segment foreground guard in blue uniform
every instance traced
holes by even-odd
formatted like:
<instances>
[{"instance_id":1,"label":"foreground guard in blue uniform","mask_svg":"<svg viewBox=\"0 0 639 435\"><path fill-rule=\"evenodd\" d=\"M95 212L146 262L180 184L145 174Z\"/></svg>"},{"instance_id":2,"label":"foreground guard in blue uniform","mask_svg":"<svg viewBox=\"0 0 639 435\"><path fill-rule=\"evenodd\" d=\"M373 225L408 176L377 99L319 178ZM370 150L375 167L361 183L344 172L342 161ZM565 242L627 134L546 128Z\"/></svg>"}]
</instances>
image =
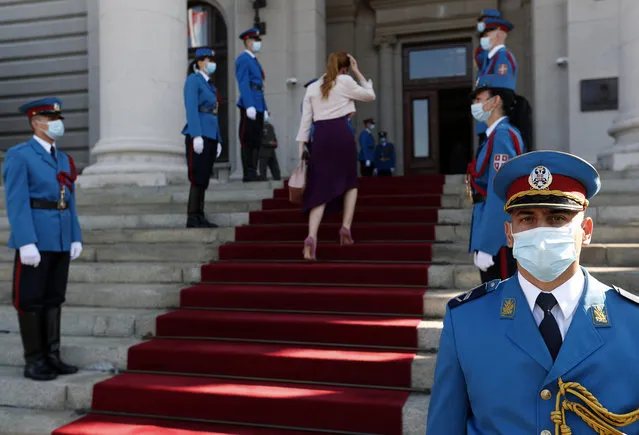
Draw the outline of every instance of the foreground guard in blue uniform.
<instances>
[{"instance_id":1,"label":"foreground guard in blue uniform","mask_svg":"<svg viewBox=\"0 0 639 435\"><path fill-rule=\"evenodd\" d=\"M395 169L396 159L395 149L393 144L387 141L387 132L381 131L379 134L379 142L375 149L374 157L375 175L380 176L392 176Z\"/></svg>"},{"instance_id":2,"label":"foreground guard in blue uniform","mask_svg":"<svg viewBox=\"0 0 639 435\"><path fill-rule=\"evenodd\" d=\"M375 140L372 132L375 127L375 121L371 118L363 120L365 128L360 134L359 139L360 148L358 158L360 165L360 170L361 176L366 177L373 176L374 170L374 162Z\"/></svg>"},{"instance_id":3,"label":"foreground guard in blue uniform","mask_svg":"<svg viewBox=\"0 0 639 435\"><path fill-rule=\"evenodd\" d=\"M478 29L480 33L480 47L484 52L480 54L476 54L476 62L481 62L478 66L478 78L487 75L509 75L514 77L515 86L517 81L518 71L518 66L514 55L507 49L505 45L508 34L514 28L513 24L502 18L498 10L484 10L482 13L483 19L478 25ZM485 134L487 127L486 123L476 122L476 132L479 136L480 142L485 138Z\"/></svg>"},{"instance_id":4,"label":"foreground guard in blue uniform","mask_svg":"<svg viewBox=\"0 0 639 435\"><path fill-rule=\"evenodd\" d=\"M507 162L495 176L494 190L513 219L504 229L518 263L518 274L507 280L487 283L449 301L444 319L428 415L427 434L435 435L623 434L639 434L639 349L636 336L639 329L639 298L621 289L601 283L580 267L579 258L582 248L590 244L593 232L593 221L584 215L590 200L600 189L599 174L589 163L573 155L552 151L538 151L522 155Z\"/></svg>"},{"instance_id":5,"label":"foreground guard in blue uniform","mask_svg":"<svg viewBox=\"0 0 639 435\"><path fill-rule=\"evenodd\" d=\"M242 149L243 173L243 182L259 181L258 172L258 159L264 120L268 118L268 110L264 95L264 86L265 74L256 56L261 51L262 45L259 29L253 28L240 34L240 39L244 40L245 51L237 57L235 62L236 78L240 94L237 104L240 111L239 137Z\"/></svg>"},{"instance_id":6,"label":"foreground guard in blue uniform","mask_svg":"<svg viewBox=\"0 0 639 435\"><path fill-rule=\"evenodd\" d=\"M209 48L198 48L187 72L187 77L184 87L184 101L186 112L187 122L182 132L185 137L186 158L188 169L188 177L191 184L187 209L187 228L213 228L218 226L207 220L204 212L205 194L209 184L215 162L222 152L222 141L218 119L218 113L220 96L211 76L215 73L217 65L214 61L214 51Z\"/></svg>"},{"instance_id":7,"label":"foreground guard in blue uniform","mask_svg":"<svg viewBox=\"0 0 639 435\"><path fill-rule=\"evenodd\" d=\"M507 246L507 241L503 231L503 225L509 216L503 211L503 203L495 194L492 188L492 181L502 165L512 158L523 152L523 143L517 129L510 124L505 110L512 105L514 100L514 81L513 76L488 75L480 77L473 95L472 113L476 120L488 124L487 137L479 146L475 159L468 165L467 180L467 187L474 204L469 251L474 257L474 263L480 270L482 282L487 282L496 279L505 279L511 276L517 268L512 255L512 249Z\"/></svg>"},{"instance_id":8,"label":"foreground guard in blue uniform","mask_svg":"<svg viewBox=\"0 0 639 435\"><path fill-rule=\"evenodd\" d=\"M485 26L484 19L489 18L501 18L501 12L495 9L487 9L482 10L477 20L477 30L479 34L480 38L486 30ZM485 60L488 54L488 52L481 47L481 45L476 48L474 59L479 72L482 68Z\"/></svg>"},{"instance_id":9,"label":"foreground guard in blue uniform","mask_svg":"<svg viewBox=\"0 0 639 435\"><path fill-rule=\"evenodd\" d=\"M61 306L65 300L70 261L79 257L82 251L82 236L75 205L75 190L76 170L72 158L57 148L56 140L65 134L60 99L48 98L31 102L20 107L20 112L28 116L34 135L30 140L10 148L7 152L3 166L7 214L11 229L9 248L16 249L12 289L14 305L18 315L25 360L24 377L43 381L55 379L58 375L76 374L78 368L65 364L60 358Z\"/></svg>"}]
</instances>

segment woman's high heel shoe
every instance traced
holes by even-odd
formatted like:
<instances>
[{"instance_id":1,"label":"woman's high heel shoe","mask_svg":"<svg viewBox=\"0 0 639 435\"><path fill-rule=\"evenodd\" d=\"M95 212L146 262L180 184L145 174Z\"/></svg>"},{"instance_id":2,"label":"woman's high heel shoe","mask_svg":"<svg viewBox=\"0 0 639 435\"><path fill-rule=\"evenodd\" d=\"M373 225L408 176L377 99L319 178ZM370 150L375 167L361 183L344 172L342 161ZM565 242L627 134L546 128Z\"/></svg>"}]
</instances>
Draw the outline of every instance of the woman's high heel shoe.
<instances>
[{"instance_id":1,"label":"woman's high heel shoe","mask_svg":"<svg viewBox=\"0 0 639 435\"><path fill-rule=\"evenodd\" d=\"M305 239L304 243L303 254L305 260L309 260L314 261L316 260L316 241L312 236L311 238L310 236Z\"/></svg>"},{"instance_id":2,"label":"woman's high heel shoe","mask_svg":"<svg viewBox=\"0 0 639 435\"><path fill-rule=\"evenodd\" d=\"M351 231L347 228L343 226L340 230L339 233L340 241L340 245L350 245L354 243L353 239L352 238Z\"/></svg>"}]
</instances>

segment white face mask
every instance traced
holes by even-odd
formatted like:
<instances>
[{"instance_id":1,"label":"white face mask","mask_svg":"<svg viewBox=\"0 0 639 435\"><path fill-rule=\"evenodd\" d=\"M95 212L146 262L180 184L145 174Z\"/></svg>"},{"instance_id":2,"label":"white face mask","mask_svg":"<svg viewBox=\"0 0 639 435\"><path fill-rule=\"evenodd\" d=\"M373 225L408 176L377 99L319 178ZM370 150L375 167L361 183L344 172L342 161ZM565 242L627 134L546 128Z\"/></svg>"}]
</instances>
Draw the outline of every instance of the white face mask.
<instances>
[{"instance_id":1,"label":"white face mask","mask_svg":"<svg viewBox=\"0 0 639 435\"><path fill-rule=\"evenodd\" d=\"M491 45L490 37L486 36L480 39L480 45L483 50L488 51L492 48Z\"/></svg>"},{"instance_id":2,"label":"white face mask","mask_svg":"<svg viewBox=\"0 0 639 435\"><path fill-rule=\"evenodd\" d=\"M63 136L65 131L63 121L58 119L44 123L39 123L42 125L47 125L48 129L45 132L46 135L53 140Z\"/></svg>"},{"instance_id":3,"label":"white face mask","mask_svg":"<svg viewBox=\"0 0 639 435\"><path fill-rule=\"evenodd\" d=\"M514 240L513 255L520 265L534 277L543 282L551 282L558 278L567 268L577 260L577 254L575 244L575 234L580 227L568 226L566 227L540 227L517 233L512 233Z\"/></svg>"},{"instance_id":4,"label":"white face mask","mask_svg":"<svg viewBox=\"0 0 639 435\"><path fill-rule=\"evenodd\" d=\"M253 43L252 50L256 53L257 53L261 51L262 46L262 42L260 41L256 41Z\"/></svg>"},{"instance_id":5,"label":"white face mask","mask_svg":"<svg viewBox=\"0 0 639 435\"><path fill-rule=\"evenodd\" d=\"M493 97L483 102L476 103L471 105L471 111L472 115L477 121L486 123L491 116L492 110L486 112L483 107L487 103L495 97Z\"/></svg>"}]
</instances>

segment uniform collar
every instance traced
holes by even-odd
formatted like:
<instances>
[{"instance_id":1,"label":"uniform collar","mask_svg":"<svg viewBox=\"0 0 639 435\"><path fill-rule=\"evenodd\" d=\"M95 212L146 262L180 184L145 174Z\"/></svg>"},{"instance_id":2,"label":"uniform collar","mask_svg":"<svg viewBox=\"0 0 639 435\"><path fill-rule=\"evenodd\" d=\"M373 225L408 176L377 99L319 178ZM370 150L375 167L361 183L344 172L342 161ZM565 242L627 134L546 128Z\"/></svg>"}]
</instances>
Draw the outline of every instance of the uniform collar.
<instances>
[{"instance_id":1,"label":"uniform collar","mask_svg":"<svg viewBox=\"0 0 639 435\"><path fill-rule=\"evenodd\" d=\"M201 70L197 71L202 75L207 82L208 82L210 77L203 71Z\"/></svg>"},{"instance_id":2,"label":"uniform collar","mask_svg":"<svg viewBox=\"0 0 639 435\"><path fill-rule=\"evenodd\" d=\"M551 293L555 297L565 319L569 319L576 309L584 289L585 279L584 273L580 270L562 285L554 289ZM532 313L536 304L536 300L541 291L519 273L517 275L519 283L524 293Z\"/></svg>"},{"instance_id":3,"label":"uniform collar","mask_svg":"<svg viewBox=\"0 0 639 435\"><path fill-rule=\"evenodd\" d=\"M252 58L256 58L255 54L249 50L247 49L245 49L245 53L248 53Z\"/></svg>"},{"instance_id":4,"label":"uniform collar","mask_svg":"<svg viewBox=\"0 0 639 435\"><path fill-rule=\"evenodd\" d=\"M507 116L504 116L500 118L490 126L487 128L486 132L486 136L489 137L496 128L503 120L507 119Z\"/></svg>"},{"instance_id":5,"label":"uniform collar","mask_svg":"<svg viewBox=\"0 0 639 435\"><path fill-rule=\"evenodd\" d=\"M46 152L50 154L51 153L51 149L52 145L54 147L56 146L55 142L52 144L50 144L42 139L35 135L34 134L33 139L37 142L44 148Z\"/></svg>"},{"instance_id":6,"label":"uniform collar","mask_svg":"<svg viewBox=\"0 0 639 435\"><path fill-rule=\"evenodd\" d=\"M488 59L492 59L497 52L501 49L505 47L505 45L501 44L503 45L498 45L492 48L489 53L488 55Z\"/></svg>"}]
</instances>

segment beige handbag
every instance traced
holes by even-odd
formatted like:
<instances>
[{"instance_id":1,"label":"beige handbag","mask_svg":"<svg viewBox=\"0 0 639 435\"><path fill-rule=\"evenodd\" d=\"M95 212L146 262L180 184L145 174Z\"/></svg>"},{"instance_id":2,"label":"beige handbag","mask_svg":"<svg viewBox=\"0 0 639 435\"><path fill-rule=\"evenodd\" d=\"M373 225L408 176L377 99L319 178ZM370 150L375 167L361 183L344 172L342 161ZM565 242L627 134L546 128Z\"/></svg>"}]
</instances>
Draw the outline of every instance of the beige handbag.
<instances>
[{"instance_id":1,"label":"beige handbag","mask_svg":"<svg viewBox=\"0 0 639 435\"><path fill-rule=\"evenodd\" d=\"M302 160L300 164L294 169L288 181L289 197L289 202L296 204L301 204L305 187L306 187L306 176L307 164L305 160Z\"/></svg>"}]
</instances>

